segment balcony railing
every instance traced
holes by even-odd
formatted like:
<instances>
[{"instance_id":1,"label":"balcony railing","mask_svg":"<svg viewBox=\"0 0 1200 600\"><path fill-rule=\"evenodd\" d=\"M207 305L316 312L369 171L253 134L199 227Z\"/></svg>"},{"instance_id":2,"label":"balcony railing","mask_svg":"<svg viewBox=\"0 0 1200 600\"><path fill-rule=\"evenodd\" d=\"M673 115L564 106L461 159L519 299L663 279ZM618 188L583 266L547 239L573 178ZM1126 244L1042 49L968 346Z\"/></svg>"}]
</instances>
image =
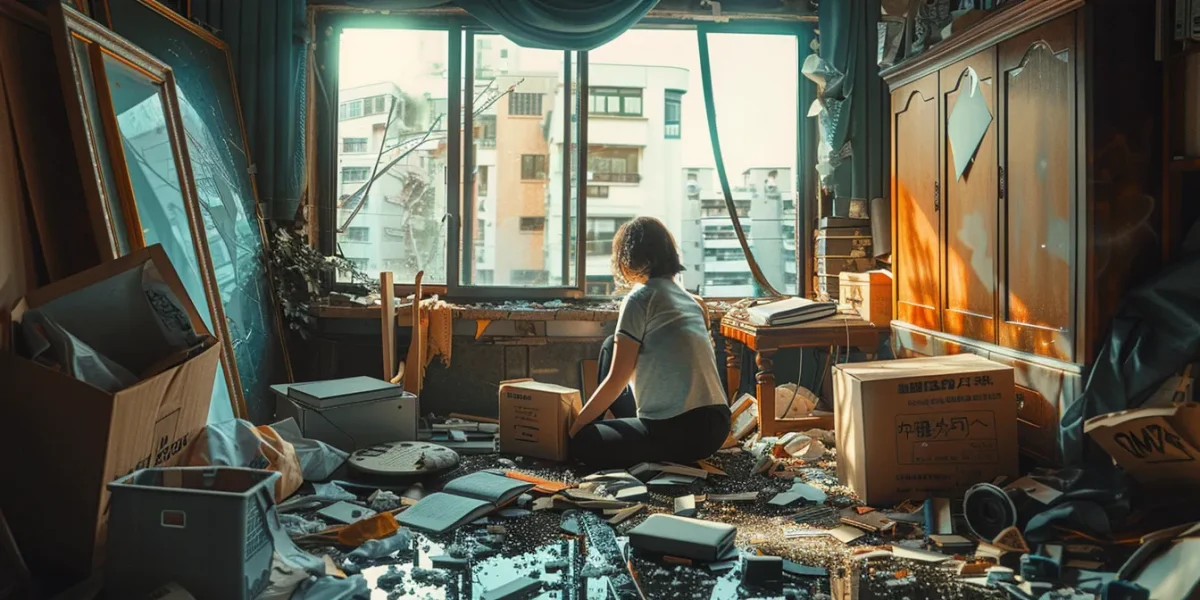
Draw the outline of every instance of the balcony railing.
<instances>
[{"instance_id":1,"label":"balcony railing","mask_svg":"<svg viewBox=\"0 0 1200 600\"><path fill-rule=\"evenodd\" d=\"M476 140L480 148L496 148L496 138L492 137L491 138L483 137Z\"/></svg>"},{"instance_id":2,"label":"balcony railing","mask_svg":"<svg viewBox=\"0 0 1200 600\"><path fill-rule=\"evenodd\" d=\"M613 183L639 183L641 179L640 173L619 173L591 172L589 180L594 182Z\"/></svg>"}]
</instances>

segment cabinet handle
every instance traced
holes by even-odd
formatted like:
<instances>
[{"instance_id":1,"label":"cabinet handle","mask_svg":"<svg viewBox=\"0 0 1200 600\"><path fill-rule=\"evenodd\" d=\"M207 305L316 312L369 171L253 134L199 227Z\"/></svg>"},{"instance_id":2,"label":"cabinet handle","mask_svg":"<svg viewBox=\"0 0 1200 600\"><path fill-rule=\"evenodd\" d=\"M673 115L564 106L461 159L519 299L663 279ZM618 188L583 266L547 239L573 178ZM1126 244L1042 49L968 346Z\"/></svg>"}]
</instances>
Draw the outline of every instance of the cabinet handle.
<instances>
[{"instance_id":1,"label":"cabinet handle","mask_svg":"<svg viewBox=\"0 0 1200 600\"><path fill-rule=\"evenodd\" d=\"M998 175L999 197L1000 200L1006 200L1006 172L1004 166L1000 165L998 168Z\"/></svg>"},{"instance_id":2,"label":"cabinet handle","mask_svg":"<svg viewBox=\"0 0 1200 600\"><path fill-rule=\"evenodd\" d=\"M934 208L935 212L940 211L940 181L934 181Z\"/></svg>"}]
</instances>

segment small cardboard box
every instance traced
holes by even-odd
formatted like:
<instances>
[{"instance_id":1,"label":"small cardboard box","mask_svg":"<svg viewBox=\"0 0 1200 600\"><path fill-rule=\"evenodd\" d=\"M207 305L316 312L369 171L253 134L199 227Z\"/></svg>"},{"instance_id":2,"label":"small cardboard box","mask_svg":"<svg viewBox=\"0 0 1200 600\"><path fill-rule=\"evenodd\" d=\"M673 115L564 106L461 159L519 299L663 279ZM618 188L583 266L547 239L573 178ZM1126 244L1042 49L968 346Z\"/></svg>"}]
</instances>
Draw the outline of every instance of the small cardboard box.
<instances>
[{"instance_id":1,"label":"small cardboard box","mask_svg":"<svg viewBox=\"0 0 1200 600\"><path fill-rule=\"evenodd\" d=\"M839 292L838 299L840 303L852 305L863 319L880 326L889 324L892 317L892 278L890 272L883 270L876 270L863 273L843 272L839 273Z\"/></svg>"},{"instance_id":2,"label":"small cardboard box","mask_svg":"<svg viewBox=\"0 0 1200 600\"><path fill-rule=\"evenodd\" d=\"M568 457L568 433L575 416L581 409L580 391L556 385L537 382L531 379L522 379L502 382L499 390L500 452L515 454L564 462Z\"/></svg>"},{"instance_id":3,"label":"small cardboard box","mask_svg":"<svg viewBox=\"0 0 1200 600\"><path fill-rule=\"evenodd\" d=\"M1200 403L1184 402L1173 406L1135 409L1096 416L1087 420L1084 429L1093 440L1112 456L1116 463L1140 483L1150 485L1168 482L1174 487L1199 488L1200 482Z\"/></svg>"},{"instance_id":4,"label":"small cardboard box","mask_svg":"<svg viewBox=\"0 0 1200 600\"><path fill-rule=\"evenodd\" d=\"M129 364L144 364L157 358L132 339L146 334L147 295L140 291L147 261L177 298L201 341L188 358L113 394L45 366L3 351L0 355L0 402L4 417L0 422L0 476L4 490L0 495L0 508L8 519L15 538L31 568L40 578L68 584L87 577L103 560L108 514L109 482L143 467L176 465L186 447L206 425L221 348L205 326L161 247L154 245L29 293L13 315L19 320L25 311L40 308L65 316L58 322L71 332L87 330L95 336L83 341L109 356L125 353ZM79 327L89 321L93 327Z\"/></svg>"},{"instance_id":5,"label":"small cardboard box","mask_svg":"<svg viewBox=\"0 0 1200 600\"><path fill-rule=\"evenodd\" d=\"M834 367L835 414L839 481L855 490L863 501L872 506L890 506L908 499L960 496L972 484L991 481L1002 475L1015 479L1018 474L1016 410L1013 368L970 354L948 356L845 364Z\"/></svg>"}]
</instances>

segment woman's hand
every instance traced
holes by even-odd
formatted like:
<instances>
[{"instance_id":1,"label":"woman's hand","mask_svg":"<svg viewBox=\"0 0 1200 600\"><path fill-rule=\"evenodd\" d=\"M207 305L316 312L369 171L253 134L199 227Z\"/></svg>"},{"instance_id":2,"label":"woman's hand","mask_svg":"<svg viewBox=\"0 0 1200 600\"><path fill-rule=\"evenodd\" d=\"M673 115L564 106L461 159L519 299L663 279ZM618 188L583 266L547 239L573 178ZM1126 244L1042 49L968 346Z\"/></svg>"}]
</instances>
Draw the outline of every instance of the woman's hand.
<instances>
[{"instance_id":1,"label":"woman's hand","mask_svg":"<svg viewBox=\"0 0 1200 600\"><path fill-rule=\"evenodd\" d=\"M614 347L613 361L608 374L579 413L575 415L569 434L572 438L583 428L593 421L602 417L628 384L632 377L640 349L639 343L624 335L617 335Z\"/></svg>"}]
</instances>

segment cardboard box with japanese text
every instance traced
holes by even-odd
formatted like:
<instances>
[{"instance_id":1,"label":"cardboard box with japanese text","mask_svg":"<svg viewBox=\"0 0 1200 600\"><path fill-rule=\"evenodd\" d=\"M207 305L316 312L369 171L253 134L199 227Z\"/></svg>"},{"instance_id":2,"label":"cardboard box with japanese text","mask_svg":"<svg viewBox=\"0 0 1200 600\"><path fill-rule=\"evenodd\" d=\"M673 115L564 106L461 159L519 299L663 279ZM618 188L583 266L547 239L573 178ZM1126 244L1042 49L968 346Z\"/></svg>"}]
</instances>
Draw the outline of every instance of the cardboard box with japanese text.
<instances>
[{"instance_id":1,"label":"cardboard box with japanese text","mask_svg":"<svg viewBox=\"0 0 1200 600\"><path fill-rule=\"evenodd\" d=\"M868 506L890 506L908 499L959 496L974 483L990 482L1000 475L1015 478L1018 474L1016 409L1013 368L970 354L846 364L835 366L834 380L835 414L839 481L853 489Z\"/></svg>"},{"instance_id":2,"label":"cardboard box with japanese text","mask_svg":"<svg viewBox=\"0 0 1200 600\"><path fill-rule=\"evenodd\" d=\"M568 431L581 407L580 391L556 385L537 382L530 379L503 381L499 390L500 452L564 462L568 457Z\"/></svg>"},{"instance_id":3,"label":"cardboard box with japanese text","mask_svg":"<svg viewBox=\"0 0 1200 600\"><path fill-rule=\"evenodd\" d=\"M0 506L31 569L40 578L69 584L87 577L103 561L108 517L108 483L140 468L175 465L207 423L221 347L204 324L161 246L154 245L30 292L13 313L17 322L37 309L97 352L128 368L139 379L132 385L110 393L56 369L11 353L0 352L0 403L5 417L0 424L0 477L5 491L0 496ZM188 348L166 352L159 326L169 327L154 314L170 316L169 330L176 333L191 325ZM178 302L168 301L168 289Z\"/></svg>"}]
</instances>

